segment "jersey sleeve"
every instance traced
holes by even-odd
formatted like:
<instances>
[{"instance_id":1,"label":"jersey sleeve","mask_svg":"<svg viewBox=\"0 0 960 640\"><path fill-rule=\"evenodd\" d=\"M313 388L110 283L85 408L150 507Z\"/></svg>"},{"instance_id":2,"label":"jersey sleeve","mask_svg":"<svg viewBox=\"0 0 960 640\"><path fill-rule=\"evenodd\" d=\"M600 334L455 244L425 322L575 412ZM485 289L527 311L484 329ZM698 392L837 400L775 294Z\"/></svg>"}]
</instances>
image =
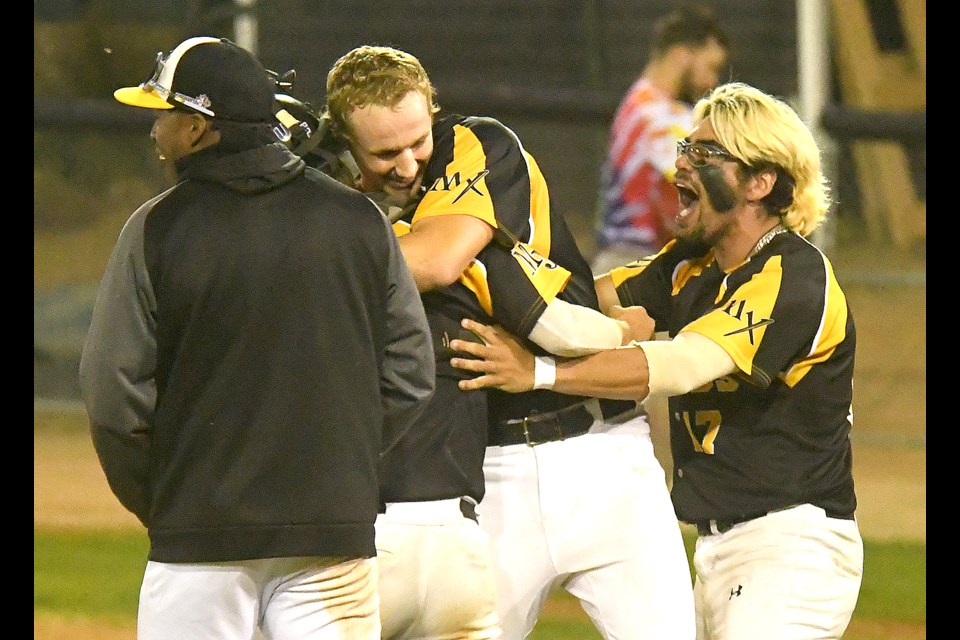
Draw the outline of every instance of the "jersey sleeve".
<instances>
[{"instance_id":1,"label":"jersey sleeve","mask_svg":"<svg viewBox=\"0 0 960 640\"><path fill-rule=\"evenodd\" d=\"M508 251L505 247L491 246L481 254L481 259L490 293L491 316L513 334L522 337L527 337L546 307L566 285L571 275L569 271L537 253L528 246L520 243Z\"/></svg>"},{"instance_id":2,"label":"jersey sleeve","mask_svg":"<svg viewBox=\"0 0 960 640\"><path fill-rule=\"evenodd\" d=\"M460 282L474 294L485 312L515 335L527 336L548 303L564 290L571 276L570 271L549 258L552 246L549 196L544 179L535 160L525 151L516 135L499 121L490 118L468 117L453 125L451 131L435 137L435 150L426 174L431 181L411 220L412 226L422 219L444 215L468 215L486 221L495 231L495 239L477 257L460 278Z\"/></svg>"},{"instance_id":3,"label":"jersey sleeve","mask_svg":"<svg viewBox=\"0 0 960 640\"><path fill-rule=\"evenodd\" d=\"M681 330L701 334L719 345L731 356L738 368L749 380L765 389L776 377L785 375L792 366L825 359L841 341L846 323L846 302L826 261L811 265L801 262L823 257L818 251L808 251L805 256L776 254L770 257L750 278L725 292L716 308L691 322Z\"/></svg>"},{"instance_id":4,"label":"jersey sleeve","mask_svg":"<svg viewBox=\"0 0 960 640\"><path fill-rule=\"evenodd\" d=\"M121 504L145 523L149 504L148 474L150 457L150 425L157 398L156 374L157 358L156 325L157 308L153 288L145 262L143 242L144 224L150 208L159 197L141 206L125 224L113 250L99 288L89 329L80 360L79 377L81 395L87 410L93 444L110 487Z\"/></svg>"},{"instance_id":5,"label":"jersey sleeve","mask_svg":"<svg viewBox=\"0 0 960 640\"><path fill-rule=\"evenodd\" d=\"M498 225L494 209L494 200L497 195L491 192L491 184L496 182L491 176L491 166L501 173L504 167L495 165L500 158L488 158L489 144L485 147L477 132L461 124L455 124L452 133L437 140L433 163L442 162L444 166L430 166L427 175L433 179L416 210L410 223L414 224L420 219L445 215L467 215L481 219L496 229ZM506 155L502 149L498 155Z\"/></svg>"}]
</instances>

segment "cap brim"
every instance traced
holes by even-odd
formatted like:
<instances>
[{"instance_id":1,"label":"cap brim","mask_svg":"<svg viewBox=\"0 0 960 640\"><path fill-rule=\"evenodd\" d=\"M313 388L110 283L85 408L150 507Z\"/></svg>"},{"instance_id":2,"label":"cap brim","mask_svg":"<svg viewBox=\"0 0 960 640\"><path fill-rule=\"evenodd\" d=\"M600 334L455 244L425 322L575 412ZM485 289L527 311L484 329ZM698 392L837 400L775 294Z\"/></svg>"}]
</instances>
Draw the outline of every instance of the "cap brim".
<instances>
[{"instance_id":1,"label":"cap brim","mask_svg":"<svg viewBox=\"0 0 960 640\"><path fill-rule=\"evenodd\" d=\"M137 107L152 109L172 109L174 106L168 103L155 93L144 91L142 87L127 87L118 89L114 93L115 99L124 104Z\"/></svg>"}]
</instances>

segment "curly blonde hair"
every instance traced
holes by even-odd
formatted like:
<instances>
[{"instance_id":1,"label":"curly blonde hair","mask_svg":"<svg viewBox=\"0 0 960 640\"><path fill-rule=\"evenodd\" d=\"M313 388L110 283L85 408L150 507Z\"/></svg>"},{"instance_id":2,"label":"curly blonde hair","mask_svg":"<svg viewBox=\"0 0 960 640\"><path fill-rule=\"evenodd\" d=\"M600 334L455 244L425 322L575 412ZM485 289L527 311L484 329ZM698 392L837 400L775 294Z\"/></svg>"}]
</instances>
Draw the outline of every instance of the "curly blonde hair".
<instances>
[{"instance_id":1,"label":"curly blonde hair","mask_svg":"<svg viewBox=\"0 0 960 640\"><path fill-rule=\"evenodd\" d=\"M777 172L777 184L764 203L770 213L781 216L785 226L803 236L810 235L824 219L831 205L830 189L821 168L820 151L812 133L793 108L783 101L744 83L734 82L721 85L696 103L694 110L694 124L707 119L711 123L718 142L747 166L747 170L774 168Z\"/></svg>"},{"instance_id":2,"label":"curly blonde hair","mask_svg":"<svg viewBox=\"0 0 960 640\"><path fill-rule=\"evenodd\" d=\"M425 97L433 115L440 110L434 99L437 93L424 68L416 57L406 52L387 46L364 45L351 50L336 61L328 73L326 83L326 109L323 117L328 120L335 135L345 139L349 139L350 133L346 118L350 110L371 105L394 107L411 91L417 91Z\"/></svg>"}]
</instances>

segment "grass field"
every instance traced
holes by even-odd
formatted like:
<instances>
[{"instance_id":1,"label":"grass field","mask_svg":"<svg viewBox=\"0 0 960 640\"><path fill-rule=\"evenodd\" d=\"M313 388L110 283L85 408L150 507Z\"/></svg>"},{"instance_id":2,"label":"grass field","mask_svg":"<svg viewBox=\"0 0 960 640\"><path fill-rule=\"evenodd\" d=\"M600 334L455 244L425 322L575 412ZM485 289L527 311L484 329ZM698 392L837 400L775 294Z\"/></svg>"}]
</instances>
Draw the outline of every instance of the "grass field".
<instances>
[{"instance_id":1,"label":"grass field","mask_svg":"<svg viewBox=\"0 0 960 640\"><path fill-rule=\"evenodd\" d=\"M140 578L144 567L148 543L143 531L111 530L89 531L51 531L34 529L34 614L52 619L74 619L101 620L111 626L132 629L134 625ZM866 541L864 580L855 616L857 623L846 637L852 640L888 640L924 637L926 614L925 582L925 543L875 543ZM531 640L586 640L600 638L573 598L559 590L554 595ZM897 635L877 635L875 628L897 629ZM855 632L860 626L871 629L868 635Z\"/></svg>"}]
</instances>

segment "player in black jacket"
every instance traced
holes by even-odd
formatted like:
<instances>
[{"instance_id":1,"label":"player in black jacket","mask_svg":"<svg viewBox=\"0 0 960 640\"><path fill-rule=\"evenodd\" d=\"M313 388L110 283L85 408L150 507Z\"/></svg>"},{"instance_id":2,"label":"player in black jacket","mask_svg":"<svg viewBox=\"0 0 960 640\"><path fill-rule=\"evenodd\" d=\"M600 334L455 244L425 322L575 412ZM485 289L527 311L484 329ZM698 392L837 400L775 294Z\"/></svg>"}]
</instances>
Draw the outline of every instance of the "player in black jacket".
<instances>
[{"instance_id":1,"label":"player in black jacket","mask_svg":"<svg viewBox=\"0 0 960 640\"><path fill-rule=\"evenodd\" d=\"M221 38L190 38L162 57L149 81L114 93L119 102L157 111L151 135L162 157L175 165L177 184L139 207L124 226L103 277L81 363L80 382L96 450L115 496L148 528L150 547L139 606L138 637L250 639L259 627L266 638L303 639L380 638L374 535L379 502L376 467L379 454L405 430L434 390L434 367L429 331L420 298L387 219L369 199L309 167L273 135L276 83L248 52Z\"/></svg>"},{"instance_id":2,"label":"player in black jacket","mask_svg":"<svg viewBox=\"0 0 960 640\"><path fill-rule=\"evenodd\" d=\"M863 547L856 520L851 442L853 379L856 338L853 317L827 257L806 239L828 211L829 196L813 134L787 104L745 84L731 83L719 87L695 105L695 129L679 143L676 180L682 209L678 216L678 237L656 255L615 269L597 280L602 304L640 305L671 340L643 341L636 346L575 359L556 365L555 387L566 392L641 399L651 395L668 395L674 474L672 497L679 519L695 526L699 534L695 555L698 638L708 640L751 638L841 638L852 615L862 579ZM510 391L530 389L535 378L535 360L504 333L466 321L489 345L456 340L450 345L480 359L453 359L454 366L483 374L460 385L469 390L491 386Z\"/></svg>"}]
</instances>

